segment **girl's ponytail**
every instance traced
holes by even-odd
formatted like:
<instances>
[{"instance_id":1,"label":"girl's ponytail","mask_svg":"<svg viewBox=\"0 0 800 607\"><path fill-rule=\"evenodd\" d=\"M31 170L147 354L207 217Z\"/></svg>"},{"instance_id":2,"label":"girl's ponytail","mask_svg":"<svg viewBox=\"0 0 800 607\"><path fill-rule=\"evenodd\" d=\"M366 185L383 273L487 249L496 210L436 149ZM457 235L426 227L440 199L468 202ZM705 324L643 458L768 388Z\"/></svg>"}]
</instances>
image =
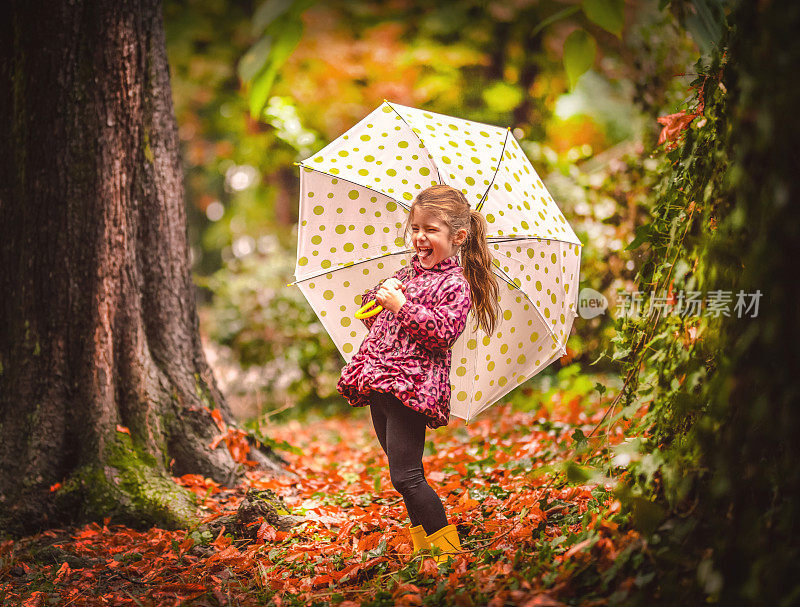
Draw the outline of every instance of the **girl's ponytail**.
<instances>
[{"instance_id":1,"label":"girl's ponytail","mask_svg":"<svg viewBox=\"0 0 800 607\"><path fill-rule=\"evenodd\" d=\"M473 303L473 311L480 327L489 335L493 334L499 312L499 289L497 280L492 271L492 257L489 251L488 243L486 235L488 231L486 221L479 211L469 209L469 235L466 241L462 246L461 256L465 276L470 286Z\"/></svg>"}]
</instances>

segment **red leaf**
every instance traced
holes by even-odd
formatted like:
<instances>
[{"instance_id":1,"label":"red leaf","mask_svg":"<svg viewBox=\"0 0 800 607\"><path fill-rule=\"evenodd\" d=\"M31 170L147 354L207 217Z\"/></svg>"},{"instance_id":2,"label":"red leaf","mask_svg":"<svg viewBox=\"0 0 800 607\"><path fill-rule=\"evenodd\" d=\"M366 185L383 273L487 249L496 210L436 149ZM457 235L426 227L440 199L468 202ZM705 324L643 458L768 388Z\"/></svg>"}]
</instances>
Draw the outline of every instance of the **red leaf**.
<instances>
[{"instance_id":1,"label":"red leaf","mask_svg":"<svg viewBox=\"0 0 800 607\"><path fill-rule=\"evenodd\" d=\"M68 577L71 570L67 562L64 562L61 566L56 573L55 583L59 583L63 578Z\"/></svg>"},{"instance_id":2,"label":"red leaf","mask_svg":"<svg viewBox=\"0 0 800 607\"><path fill-rule=\"evenodd\" d=\"M257 532L257 536L258 540L263 541L269 540L271 541L276 538L276 531L274 527L265 521L264 523L262 523Z\"/></svg>"},{"instance_id":3,"label":"red leaf","mask_svg":"<svg viewBox=\"0 0 800 607\"><path fill-rule=\"evenodd\" d=\"M62 483L58 482L50 486L50 492L54 492L58 490L62 487Z\"/></svg>"},{"instance_id":4,"label":"red leaf","mask_svg":"<svg viewBox=\"0 0 800 607\"><path fill-rule=\"evenodd\" d=\"M219 409L210 410L211 415L215 422L221 432L226 432L227 426L222 418L222 415Z\"/></svg>"},{"instance_id":5,"label":"red leaf","mask_svg":"<svg viewBox=\"0 0 800 607\"><path fill-rule=\"evenodd\" d=\"M665 142L674 143L680 136L682 131L688 127L694 119L698 116L700 112L687 114L684 110L676 113L658 117L657 121L664 126L659 136L658 143L659 145Z\"/></svg>"},{"instance_id":6,"label":"red leaf","mask_svg":"<svg viewBox=\"0 0 800 607\"><path fill-rule=\"evenodd\" d=\"M130 431L127 427L117 424L116 427L116 431L121 433L125 433L129 435L131 435Z\"/></svg>"},{"instance_id":7,"label":"red leaf","mask_svg":"<svg viewBox=\"0 0 800 607\"><path fill-rule=\"evenodd\" d=\"M218 446L220 442L226 438L226 434L218 434L212 441L209 445L209 449L214 450Z\"/></svg>"}]
</instances>

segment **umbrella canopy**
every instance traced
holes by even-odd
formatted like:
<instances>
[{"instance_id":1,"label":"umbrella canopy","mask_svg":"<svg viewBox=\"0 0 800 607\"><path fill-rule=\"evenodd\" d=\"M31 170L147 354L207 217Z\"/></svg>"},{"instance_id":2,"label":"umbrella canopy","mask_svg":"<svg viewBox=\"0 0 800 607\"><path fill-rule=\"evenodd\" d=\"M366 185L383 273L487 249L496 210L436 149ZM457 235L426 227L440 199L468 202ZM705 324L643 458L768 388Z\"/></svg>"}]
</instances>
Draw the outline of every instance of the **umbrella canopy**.
<instances>
[{"instance_id":1,"label":"umbrella canopy","mask_svg":"<svg viewBox=\"0 0 800 607\"><path fill-rule=\"evenodd\" d=\"M296 282L347 362L353 357L368 330L352 316L361 305L362 293L410 262L414 249L404 238L403 228L414 196L426 187L442 183L462 190L473 208L482 212L489 225L488 239L500 288L501 315L491 338L475 326L473 316L452 350L451 388L451 414L469 420L565 353L565 345L576 314L581 244L509 130L386 102L314 156L302 161Z\"/></svg>"}]
</instances>

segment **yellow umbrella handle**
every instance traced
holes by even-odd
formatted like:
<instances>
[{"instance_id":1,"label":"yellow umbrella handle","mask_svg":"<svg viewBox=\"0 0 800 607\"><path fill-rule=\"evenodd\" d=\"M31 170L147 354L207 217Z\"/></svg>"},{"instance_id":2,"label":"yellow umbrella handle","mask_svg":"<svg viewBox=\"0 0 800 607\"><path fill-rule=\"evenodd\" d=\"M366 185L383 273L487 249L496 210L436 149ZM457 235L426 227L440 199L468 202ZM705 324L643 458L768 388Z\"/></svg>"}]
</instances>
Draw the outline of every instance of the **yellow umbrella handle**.
<instances>
[{"instance_id":1,"label":"yellow umbrella handle","mask_svg":"<svg viewBox=\"0 0 800 607\"><path fill-rule=\"evenodd\" d=\"M378 314L383 310L383 306L379 305L370 311L369 308L376 304L376 300L372 300L363 306L354 314L355 318L360 319L368 318Z\"/></svg>"}]
</instances>

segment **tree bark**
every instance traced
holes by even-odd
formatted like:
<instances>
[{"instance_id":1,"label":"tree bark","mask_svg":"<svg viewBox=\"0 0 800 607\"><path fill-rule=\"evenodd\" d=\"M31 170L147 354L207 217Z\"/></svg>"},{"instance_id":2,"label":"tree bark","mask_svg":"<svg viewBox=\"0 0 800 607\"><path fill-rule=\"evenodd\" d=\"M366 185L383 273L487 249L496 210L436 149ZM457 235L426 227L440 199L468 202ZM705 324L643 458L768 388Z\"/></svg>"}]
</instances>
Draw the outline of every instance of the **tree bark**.
<instances>
[{"instance_id":1,"label":"tree bark","mask_svg":"<svg viewBox=\"0 0 800 607\"><path fill-rule=\"evenodd\" d=\"M231 416L202 351L189 262L184 197L177 131L173 111L160 3L156 0L61 0L54 2L12 0L0 8L0 273L2 320L0 324L0 526L12 533L29 532L68 521L109 516L129 524L185 525L195 521L192 497L169 478L192 471L228 484L242 472L222 443L213 451L207 447L218 432L209 410L217 408L227 422ZM249 457L274 468L274 458L254 449Z\"/></svg>"}]
</instances>

